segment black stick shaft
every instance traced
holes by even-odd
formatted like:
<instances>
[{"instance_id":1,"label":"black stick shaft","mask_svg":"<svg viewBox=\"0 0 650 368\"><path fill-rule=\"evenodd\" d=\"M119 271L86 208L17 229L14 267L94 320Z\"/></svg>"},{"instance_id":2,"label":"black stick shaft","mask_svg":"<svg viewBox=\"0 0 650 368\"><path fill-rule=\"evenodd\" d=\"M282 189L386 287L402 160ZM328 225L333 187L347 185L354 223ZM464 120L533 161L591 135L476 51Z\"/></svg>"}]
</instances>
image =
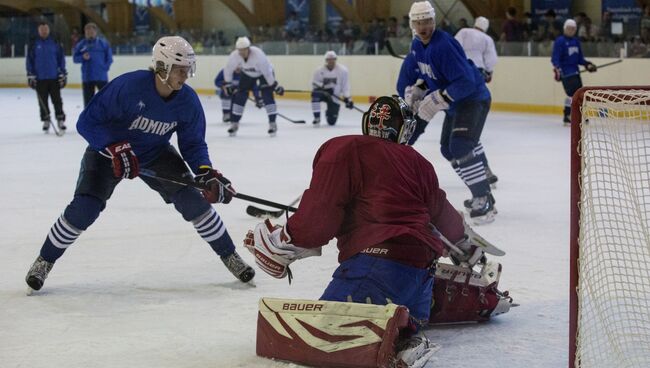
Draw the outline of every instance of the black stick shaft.
<instances>
[{"instance_id":1,"label":"black stick shaft","mask_svg":"<svg viewBox=\"0 0 650 368\"><path fill-rule=\"evenodd\" d=\"M276 112L277 115L293 123L299 124L303 124L306 122L303 120L293 120L278 112ZM250 101L255 102L257 101L249 96L248 99Z\"/></svg>"},{"instance_id":2,"label":"black stick shaft","mask_svg":"<svg viewBox=\"0 0 650 368\"><path fill-rule=\"evenodd\" d=\"M345 100L339 96L332 94L328 93L327 91L321 90L317 90L314 92L323 94L334 97L340 101L345 102ZM312 93L312 91L300 90L285 90L285 92L296 93ZM352 108L362 113L365 113L365 111L355 106Z\"/></svg>"},{"instance_id":3,"label":"black stick shaft","mask_svg":"<svg viewBox=\"0 0 650 368\"><path fill-rule=\"evenodd\" d=\"M181 178L172 178L160 177L153 170L140 169L140 175L160 180L188 186L203 190L208 190L208 187L200 184L191 179ZM235 193L233 197L243 200L264 205L271 207L293 212L297 211L297 208L278 203L241 193Z\"/></svg>"}]
</instances>

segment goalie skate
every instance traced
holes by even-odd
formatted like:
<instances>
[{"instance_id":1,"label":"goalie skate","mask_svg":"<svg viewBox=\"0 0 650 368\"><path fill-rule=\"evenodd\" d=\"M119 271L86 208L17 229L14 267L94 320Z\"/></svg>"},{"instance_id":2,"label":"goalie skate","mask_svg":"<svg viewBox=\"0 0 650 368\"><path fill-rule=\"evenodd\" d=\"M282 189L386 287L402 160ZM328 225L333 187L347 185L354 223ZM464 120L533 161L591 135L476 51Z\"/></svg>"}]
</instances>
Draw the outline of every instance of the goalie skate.
<instances>
[{"instance_id":1,"label":"goalie skate","mask_svg":"<svg viewBox=\"0 0 650 368\"><path fill-rule=\"evenodd\" d=\"M425 336L413 336L400 345L398 342L395 368L419 368L424 367L429 360L433 355L436 352L440 349L439 345L431 343Z\"/></svg>"}]
</instances>

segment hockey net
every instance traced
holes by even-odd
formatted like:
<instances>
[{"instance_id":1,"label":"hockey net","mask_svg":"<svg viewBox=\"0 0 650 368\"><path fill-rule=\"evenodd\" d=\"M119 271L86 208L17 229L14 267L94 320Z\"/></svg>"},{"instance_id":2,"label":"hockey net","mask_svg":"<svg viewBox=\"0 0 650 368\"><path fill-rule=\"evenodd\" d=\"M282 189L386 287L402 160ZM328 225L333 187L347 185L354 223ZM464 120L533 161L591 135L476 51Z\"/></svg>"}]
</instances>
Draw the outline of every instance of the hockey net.
<instances>
[{"instance_id":1,"label":"hockey net","mask_svg":"<svg viewBox=\"0 0 650 368\"><path fill-rule=\"evenodd\" d=\"M570 332L570 367L650 367L650 86L638 87L592 87L580 89L574 96L572 108L571 269Z\"/></svg>"}]
</instances>

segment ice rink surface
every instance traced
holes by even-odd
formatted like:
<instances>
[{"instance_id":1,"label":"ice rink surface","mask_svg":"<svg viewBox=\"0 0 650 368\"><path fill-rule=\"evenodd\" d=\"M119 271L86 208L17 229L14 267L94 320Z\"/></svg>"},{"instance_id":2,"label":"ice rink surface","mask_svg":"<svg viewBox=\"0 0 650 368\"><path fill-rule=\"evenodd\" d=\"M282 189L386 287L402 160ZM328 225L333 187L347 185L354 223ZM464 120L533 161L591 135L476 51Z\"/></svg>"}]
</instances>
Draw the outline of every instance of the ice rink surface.
<instances>
[{"instance_id":1,"label":"ice rink surface","mask_svg":"<svg viewBox=\"0 0 650 368\"><path fill-rule=\"evenodd\" d=\"M0 367L58 368L91 367L284 367L296 365L262 359L255 355L257 301L263 296L318 299L337 265L337 251L333 242L323 250L323 256L306 259L292 265L295 278L290 286L286 280L277 280L258 270L254 288L236 281L189 223L138 179L121 182L98 221L57 261L42 291L28 298L24 278L52 224L72 198L85 142L74 128L82 103L81 90L63 90L64 109L68 117L68 133L62 138L42 134L35 92L27 89L0 89L0 165L2 169L0 219L1 232L0 255ZM426 367L551 368L567 366L568 352L569 129L562 127L560 116L515 114L492 112L488 118L482 139L491 167L500 180L494 193L499 213L494 223L474 229L505 251L500 289L509 291L520 306L484 324L436 327L425 330L431 340L443 346ZM214 166L230 179L239 192L287 204L308 187L313 156L321 143L334 136L360 133L360 112L343 108L337 126L311 127L310 101L278 100L278 111L293 119L305 119L306 125L291 124L278 116L279 133L273 139L267 135L267 115L248 103L236 138L228 137L217 97L201 96L207 119L207 140ZM470 193L439 153L438 142L443 115L439 113L414 147L433 163L452 204L459 208ZM260 221L245 214L247 203L234 199L230 204L216 206L242 256L252 265L254 258L240 245L245 233Z\"/></svg>"}]
</instances>

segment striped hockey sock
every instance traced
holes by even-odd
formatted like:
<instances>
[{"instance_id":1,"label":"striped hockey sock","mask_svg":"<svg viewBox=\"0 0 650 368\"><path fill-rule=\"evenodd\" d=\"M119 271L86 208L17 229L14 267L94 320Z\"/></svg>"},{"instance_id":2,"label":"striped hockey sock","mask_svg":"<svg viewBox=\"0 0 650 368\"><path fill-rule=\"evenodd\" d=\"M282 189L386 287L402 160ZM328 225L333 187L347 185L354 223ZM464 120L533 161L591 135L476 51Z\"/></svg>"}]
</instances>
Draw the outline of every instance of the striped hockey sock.
<instances>
[{"instance_id":1,"label":"striped hockey sock","mask_svg":"<svg viewBox=\"0 0 650 368\"><path fill-rule=\"evenodd\" d=\"M53 225L41 249L40 255L48 262L53 263L59 258L60 258L67 248L73 244L83 231L76 228L67 221L62 214Z\"/></svg>"},{"instance_id":2,"label":"striped hockey sock","mask_svg":"<svg viewBox=\"0 0 650 368\"><path fill-rule=\"evenodd\" d=\"M206 213L200 216L192 222L197 232L212 248L218 255L222 257L230 255L234 252L235 247L220 217L214 209L210 208Z\"/></svg>"}]
</instances>

